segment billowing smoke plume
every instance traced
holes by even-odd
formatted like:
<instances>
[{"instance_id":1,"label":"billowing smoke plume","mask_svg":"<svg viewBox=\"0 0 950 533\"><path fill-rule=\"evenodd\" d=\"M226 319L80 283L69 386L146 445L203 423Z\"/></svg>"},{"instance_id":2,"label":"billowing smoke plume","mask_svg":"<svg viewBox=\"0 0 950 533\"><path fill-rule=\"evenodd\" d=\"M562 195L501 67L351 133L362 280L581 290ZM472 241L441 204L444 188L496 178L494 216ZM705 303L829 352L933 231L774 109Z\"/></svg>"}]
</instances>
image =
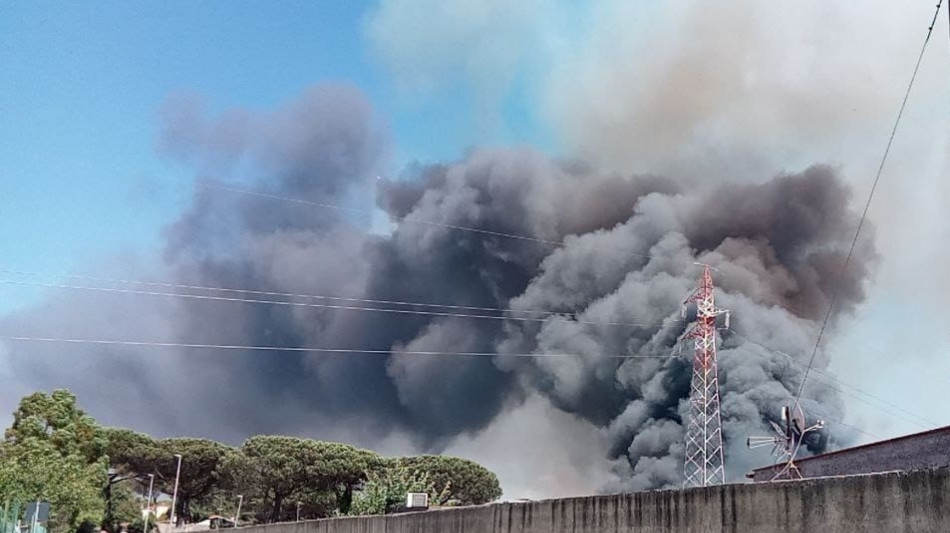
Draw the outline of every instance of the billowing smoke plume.
<instances>
[{"instance_id":1,"label":"billowing smoke plume","mask_svg":"<svg viewBox=\"0 0 950 533\"><path fill-rule=\"evenodd\" d=\"M831 167L815 166L754 185L733 185L714 175L701 190L664 177L607 175L582 164L554 160L531 149L474 150L457 163L410 166L398 180L376 179L388 151L384 126L356 89L340 86L313 88L290 105L272 113L234 111L213 119L192 103L174 101L165 109L161 152L194 168L200 180L236 181L267 194L348 207L372 194L395 224L392 233L367 232L370 221L360 212L325 208L198 185L190 206L168 229L161 264L129 266L125 275L137 279L158 277L176 284L512 309L506 312L443 312L541 318L535 321L486 319L69 291L52 293L42 306L0 320L1 331L23 335L258 346L307 346L391 351L389 355L318 354L135 347L5 343L6 364L29 387L69 386L100 419L162 434L199 434L235 442L253 433L278 432L353 440L369 446L400 434L417 450L440 451L487 428L525 402L543 401L591 430L603 447L587 451L613 471L597 483L601 490L670 486L682 480L683 428L692 346L679 340L688 326L678 320L680 303L698 280L697 260L717 267L718 304L733 311L733 329L805 363L833 291L839 291L839 310L847 311L863 300L865 280L875 255L872 245L860 245L845 276L838 275L856 224L848 189ZM724 330L721 353L722 407L730 478L763 461L743 451L745 436L763 431L800 384L801 365ZM817 380L805 389L806 409L824 416L841 416L842 402ZM575 353L575 358L454 357L406 354L405 352ZM680 343L684 356L664 359L618 359L619 354L668 354ZM511 442L508 456L515 458L541 448L530 442ZM448 226L477 227L485 232L462 231ZM508 238L500 232L538 240ZM322 302L288 297L287 301Z\"/></svg>"}]
</instances>

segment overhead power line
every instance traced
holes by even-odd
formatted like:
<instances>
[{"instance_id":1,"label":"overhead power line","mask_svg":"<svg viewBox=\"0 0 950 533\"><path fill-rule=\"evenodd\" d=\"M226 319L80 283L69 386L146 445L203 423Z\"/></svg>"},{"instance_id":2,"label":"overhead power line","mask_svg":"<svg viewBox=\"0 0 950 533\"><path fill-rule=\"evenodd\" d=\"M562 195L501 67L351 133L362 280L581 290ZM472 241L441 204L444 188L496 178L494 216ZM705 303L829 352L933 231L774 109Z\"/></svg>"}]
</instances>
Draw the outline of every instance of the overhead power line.
<instances>
[{"instance_id":1,"label":"overhead power line","mask_svg":"<svg viewBox=\"0 0 950 533\"><path fill-rule=\"evenodd\" d=\"M413 301L378 299L311 294L259 290L230 287L221 287L140 280L135 280L45 272L35 272L0 268L0 273L22 276L41 277L58 277L103 283L111 283L127 285L137 285L188 290L195 290L285 297L290 298L311 299L415 307L509 313L532 314L538 314L552 316L561 316L572 313L545 310L463 305ZM668 323L685 321L672 318ZM7 282L0 279L0 283L16 283L13 281ZM604 324L603 322L588 321L597 324Z\"/></svg>"},{"instance_id":2,"label":"overhead power line","mask_svg":"<svg viewBox=\"0 0 950 533\"><path fill-rule=\"evenodd\" d=\"M396 221L470 232L486 235L533 242L546 245L560 247L566 244L562 241L545 239L505 232L484 229L429 220L406 216L400 216L389 214L390 218ZM209 189L213 189L250 196L294 203L316 207L374 215L376 210L347 207L333 204L300 199L223 185L207 181L200 181L197 185ZM631 252L624 252L628 255L651 258L651 254Z\"/></svg>"},{"instance_id":3,"label":"overhead power line","mask_svg":"<svg viewBox=\"0 0 950 533\"><path fill-rule=\"evenodd\" d=\"M581 354L559 353L505 353L483 352L462 352L399 350L395 349L383 350L307 347L265 346L187 343L151 341L131 341L104 339L60 338L12 335L0 335L0 340L30 342L106 345L199 349L293 352L305 352L335 354L392 355L438 356L457 357L486 357L551 358L584 358ZM598 355L597 358L624 359L670 359L678 356L670 354L621 354L619 355Z\"/></svg>"},{"instance_id":4,"label":"overhead power line","mask_svg":"<svg viewBox=\"0 0 950 533\"><path fill-rule=\"evenodd\" d=\"M466 357L571 358L580 357L575 354L554 354L548 353L526 354L479 352L398 351L386 350L336 349L331 348L229 345L163 342L129 341L96 339L55 338L24 336L0 335L0 340L20 342L30 342L119 346L167 348L202 349L245 351L263 351L361 355L384 355L397 356L402 355L425 356ZM637 354L635 355L621 355L603 356L610 358L633 359L670 359L676 355L659 355ZM839 420L823 417L827 421L842 425L874 438L881 439L881 437ZM803 409L815 416L823 416L822 414Z\"/></svg>"},{"instance_id":5,"label":"overhead power line","mask_svg":"<svg viewBox=\"0 0 950 533\"><path fill-rule=\"evenodd\" d=\"M844 263L838 274L839 282L849 265L862 229L864 225L894 139L922 61L926 49L934 29L943 0L939 0L931 23L928 29L916 62L913 71L887 142L854 236ZM800 400L802 393L820 346L823 336L836 305L840 291L841 283L836 283L832 292L832 296L817 337L814 348L795 398L796 404Z\"/></svg>"},{"instance_id":6,"label":"overhead power line","mask_svg":"<svg viewBox=\"0 0 950 533\"><path fill-rule=\"evenodd\" d=\"M191 294L121 288L34 282L14 280L0 280L0 284L6 284L75 290L178 298L200 300L234 302L312 308L359 311L413 315L483 319L507 321L535 322L560 321L580 324L662 329L683 323L679 320L664 324L631 323L617 322L603 322L583 320L576 320L555 315L541 318L535 317L518 317L499 315L491 315L400 309L305 302L245 298L199 294Z\"/></svg>"},{"instance_id":7,"label":"overhead power line","mask_svg":"<svg viewBox=\"0 0 950 533\"><path fill-rule=\"evenodd\" d=\"M98 287L75 286L59 284L23 282L0 280L0 283L22 284L58 288L139 294L162 296L219 300L252 303L280 305L290 305L298 302L290 302L184 294ZM291 293L268 293L264 291L246 291L242 289L228 289L150 282L143 282L79 276L74 277L103 281L122 282L195 289L222 290L291 296L322 298L321 296L307 295L298 295ZM898 410L932 425L938 424L919 416L835 377L815 369L816 373ZM749 337L729 329L734 334L769 351L783 356L796 365L805 366L790 355L767 346ZM505 319L510 317L500 317L451 313L441 313L437 316L454 316ZM856 396L829 384L822 384L844 394L854 397L860 401L878 409L882 407L867 402ZM332 306L337 308L379 311L404 311L348 306ZM663 327L663 324L623 324L641 327ZM571 320L558 317L550 317L546 319L531 319L541 321L550 319ZM32 274L21 271L2 270L9 273ZM427 315L435 314L430 312L418 312ZM315 305L321 307L319 304L301 304L307 306ZM885 411L890 415L901 416L891 412ZM606 323L614 326L622 323Z\"/></svg>"}]
</instances>

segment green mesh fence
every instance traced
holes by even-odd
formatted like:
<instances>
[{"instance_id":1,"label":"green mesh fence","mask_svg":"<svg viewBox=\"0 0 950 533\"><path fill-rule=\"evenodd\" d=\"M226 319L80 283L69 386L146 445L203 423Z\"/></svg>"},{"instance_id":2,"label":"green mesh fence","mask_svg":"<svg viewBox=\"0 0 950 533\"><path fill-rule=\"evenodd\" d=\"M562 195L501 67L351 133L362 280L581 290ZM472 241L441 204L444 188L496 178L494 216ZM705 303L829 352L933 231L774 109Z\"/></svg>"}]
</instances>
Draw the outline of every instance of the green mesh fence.
<instances>
[{"instance_id":1,"label":"green mesh fence","mask_svg":"<svg viewBox=\"0 0 950 533\"><path fill-rule=\"evenodd\" d=\"M21 510L21 506L19 502L7 499L0 501L1 508L0 509L0 533L17 533L17 528L19 521Z\"/></svg>"}]
</instances>

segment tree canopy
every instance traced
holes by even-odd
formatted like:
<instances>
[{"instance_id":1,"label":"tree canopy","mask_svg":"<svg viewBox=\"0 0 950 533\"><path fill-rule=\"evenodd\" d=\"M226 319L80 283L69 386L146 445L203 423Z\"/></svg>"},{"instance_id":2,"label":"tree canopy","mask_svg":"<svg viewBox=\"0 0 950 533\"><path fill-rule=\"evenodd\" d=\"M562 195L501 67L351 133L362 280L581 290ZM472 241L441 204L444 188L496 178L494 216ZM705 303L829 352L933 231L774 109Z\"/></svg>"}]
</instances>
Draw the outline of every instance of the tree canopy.
<instances>
[{"instance_id":1,"label":"tree canopy","mask_svg":"<svg viewBox=\"0 0 950 533\"><path fill-rule=\"evenodd\" d=\"M350 514L382 514L392 512L402 505L408 492L424 492L428 494L430 505L475 505L489 502L501 496L501 489L496 475L475 462L457 457L424 455L389 459L385 460L383 467L372 473L354 500Z\"/></svg>"},{"instance_id":2,"label":"tree canopy","mask_svg":"<svg viewBox=\"0 0 950 533\"><path fill-rule=\"evenodd\" d=\"M33 439L38 439L50 443L61 456L77 455L92 463L104 455L107 443L106 439L94 419L78 408L75 396L67 390L56 390L51 394L35 393L23 398L14 416L13 424L5 432L5 442L15 446Z\"/></svg>"},{"instance_id":3,"label":"tree canopy","mask_svg":"<svg viewBox=\"0 0 950 533\"><path fill-rule=\"evenodd\" d=\"M148 435L124 428L105 427L101 430L106 442L106 452L116 476L122 476L154 473L149 471L148 459L156 454L157 441Z\"/></svg>"},{"instance_id":4,"label":"tree canopy","mask_svg":"<svg viewBox=\"0 0 950 533\"><path fill-rule=\"evenodd\" d=\"M110 466L107 483L103 491L106 504L102 525L111 531L117 529L119 524L130 521L129 508L137 504L131 494L131 490L127 485L137 482L142 483L147 474L155 474L145 465L145 459L153 454L156 441L146 434L123 428L104 427L100 430L106 441L106 451Z\"/></svg>"},{"instance_id":5,"label":"tree canopy","mask_svg":"<svg viewBox=\"0 0 950 533\"><path fill-rule=\"evenodd\" d=\"M242 522L269 522L294 519L298 505L304 518L316 518L341 514L373 514L391 512L404 501L406 491L427 491L433 504L482 504L502 494L495 474L467 459L431 455L386 459L371 451L344 444L284 436L253 436L237 448L203 438L157 438L125 428L102 427L77 406L76 398L66 390L57 390L50 394L36 393L23 398L0 444L0 505L5 499L50 501L52 509L50 527L54 533L65 533L98 525L112 532L129 523L131 531L139 531L149 474L154 475L154 492L172 495L179 454L182 458L176 515L189 522L215 514L233 515L238 494L243 495Z\"/></svg>"},{"instance_id":6,"label":"tree canopy","mask_svg":"<svg viewBox=\"0 0 950 533\"><path fill-rule=\"evenodd\" d=\"M367 481L353 500L349 513L353 515L384 514L394 511L405 502L407 493L412 492L424 492L430 495L430 500L438 497L438 490L425 474L412 471L391 461L387 467L370 473Z\"/></svg>"},{"instance_id":7,"label":"tree canopy","mask_svg":"<svg viewBox=\"0 0 950 533\"><path fill-rule=\"evenodd\" d=\"M122 428L103 428L107 443L107 450L111 465L110 482L112 484L135 478L141 479L150 474L155 476L154 490L173 494L178 461L177 454L182 456L176 507L176 516L187 520L191 518L191 506L195 503L203 504L215 493L218 486L218 464L233 448L211 440L195 438L173 438L156 440L145 434ZM111 497L108 502L111 512Z\"/></svg>"},{"instance_id":8,"label":"tree canopy","mask_svg":"<svg viewBox=\"0 0 950 533\"><path fill-rule=\"evenodd\" d=\"M273 521L279 520L283 503L325 498L329 494L335 495L341 501L345 499L355 485L366 479L367 472L379 466L381 460L375 453L343 444L317 441L301 438L278 436L256 436L247 440L237 453L232 453L223 461L222 472L229 479L232 486L249 494L268 511L267 519Z\"/></svg>"},{"instance_id":9,"label":"tree canopy","mask_svg":"<svg viewBox=\"0 0 950 533\"><path fill-rule=\"evenodd\" d=\"M486 503L499 498L502 492L497 476L486 468L473 461L456 457L432 455L423 455L398 458L394 460L397 465L415 474L423 474L435 487L444 492L434 503L440 506L454 500L461 505L474 505Z\"/></svg>"},{"instance_id":10,"label":"tree canopy","mask_svg":"<svg viewBox=\"0 0 950 533\"><path fill-rule=\"evenodd\" d=\"M178 463L177 454L182 456L177 498L176 517L190 518L190 507L193 502L200 501L211 495L217 485L219 463L234 449L228 446L208 439L190 438L170 438L159 440L154 447L149 448L149 454L141 460L139 468L156 472L156 483L160 490L169 494L173 493Z\"/></svg>"},{"instance_id":11,"label":"tree canopy","mask_svg":"<svg viewBox=\"0 0 950 533\"><path fill-rule=\"evenodd\" d=\"M108 459L105 454L106 442L94 420L77 407L75 397L66 390L58 390L50 394L36 393L24 398L14 415L14 421L0 446L0 464L5 465L0 471L0 489L4 494L21 501L41 500L50 502L52 509L50 523L52 529L62 531L100 523L103 517L104 505L102 488L106 482Z\"/></svg>"}]
</instances>

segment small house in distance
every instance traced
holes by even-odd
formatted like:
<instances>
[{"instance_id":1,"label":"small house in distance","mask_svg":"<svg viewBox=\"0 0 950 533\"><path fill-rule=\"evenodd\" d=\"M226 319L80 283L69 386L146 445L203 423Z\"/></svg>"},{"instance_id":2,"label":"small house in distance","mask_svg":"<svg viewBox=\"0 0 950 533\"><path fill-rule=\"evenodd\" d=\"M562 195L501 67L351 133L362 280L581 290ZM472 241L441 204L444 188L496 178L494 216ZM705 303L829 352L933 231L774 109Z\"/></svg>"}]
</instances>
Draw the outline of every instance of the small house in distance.
<instances>
[{"instance_id":1,"label":"small house in distance","mask_svg":"<svg viewBox=\"0 0 950 533\"><path fill-rule=\"evenodd\" d=\"M796 460L795 463L802 478L809 478L929 469L950 466L950 426L853 447ZM753 470L746 476L756 482L769 481L785 467L785 462Z\"/></svg>"}]
</instances>

